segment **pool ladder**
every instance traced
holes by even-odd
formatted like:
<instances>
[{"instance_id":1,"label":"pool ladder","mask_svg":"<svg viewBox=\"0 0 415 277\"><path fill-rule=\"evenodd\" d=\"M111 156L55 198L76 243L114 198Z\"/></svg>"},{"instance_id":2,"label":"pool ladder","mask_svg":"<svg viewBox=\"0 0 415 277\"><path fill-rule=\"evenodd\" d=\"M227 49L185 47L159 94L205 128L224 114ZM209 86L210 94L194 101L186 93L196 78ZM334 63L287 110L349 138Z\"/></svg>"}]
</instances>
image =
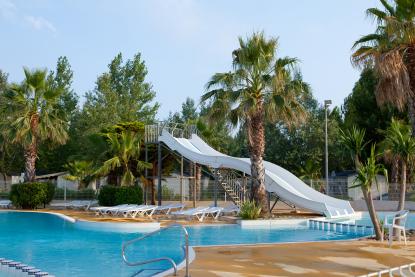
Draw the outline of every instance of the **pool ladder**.
<instances>
[{"instance_id":1,"label":"pool ladder","mask_svg":"<svg viewBox=\"0 0 415 277\"><path fill-rule=\"evenodd\" d=\"M169 257L163 257L151 259L146 260L142 261L131 262L127 259L125 251L127 247L133 244L146 238L166 230L174 228L179 228L183 230L185 237L185 244L184 248L186 268L185 269L185 277L190 277L189 270L189 237L187 229L183 225L175 223L159 229L155 231L149 233L137 238L128 241L123 243L122 248L122 257L125 263L129 266L136 266L153 263L161 261L168 261L172 265L175 277L177 274L177 265L173 259ZM135 276L145 270L141 270L133 276Z\"/></svg>"}]
</instances>

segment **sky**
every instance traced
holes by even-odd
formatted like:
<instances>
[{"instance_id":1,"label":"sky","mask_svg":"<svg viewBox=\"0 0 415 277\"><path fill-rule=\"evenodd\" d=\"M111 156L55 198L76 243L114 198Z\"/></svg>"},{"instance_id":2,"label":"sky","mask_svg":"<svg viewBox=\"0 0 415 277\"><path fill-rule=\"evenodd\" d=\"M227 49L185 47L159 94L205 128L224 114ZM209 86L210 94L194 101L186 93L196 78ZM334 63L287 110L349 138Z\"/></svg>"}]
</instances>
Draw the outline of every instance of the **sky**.
<instances>
[{"instance_id":1,"label":"sky","mask_svg":"<svg viewBox=\"0 0 415 277\"><path fill-rule=\"evenodd\" d=\"M152 85L157 94L156 99L161 105L158 115L159 119L165 119L170 112L180 111L181 105L188 96L198 101L204 92L205 84L214 73L231 70L232 51L238 47L238 36L246 37L256 31L264 31L267 37L279 37L278 55L296 57L301 61L300 66L304 80L311 85L314 95L320 102L330 98L335 105L341 105L359 77L359 70L353 67L350 61L352 43L363 35L373 32L374 23L365 16L365 9L379 5L379 0L201 0L59 0L0 0L0 68L9 74L9 81L21 81L23 77L22 67L54 69L58 56L67 56L74 72L73 88L83 102L85 92L93 90L98 76L107 70L107 65L120 51L125 59L132 58L137 51L141 53L149 72L147 79Z\"/></svg>"}]
</instances>

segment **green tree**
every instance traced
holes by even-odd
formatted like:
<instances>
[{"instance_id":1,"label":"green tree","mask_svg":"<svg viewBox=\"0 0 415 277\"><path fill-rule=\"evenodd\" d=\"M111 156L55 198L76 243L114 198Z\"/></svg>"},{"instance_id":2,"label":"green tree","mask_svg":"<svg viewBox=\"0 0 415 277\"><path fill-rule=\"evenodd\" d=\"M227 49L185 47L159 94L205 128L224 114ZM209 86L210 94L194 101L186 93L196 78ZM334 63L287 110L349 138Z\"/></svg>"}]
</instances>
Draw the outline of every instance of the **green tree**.
<instances>
[{"instance_id":1,"label":"green tree","mask_svg":"<svg viewBox=\"0 0 415 277\"><path fill-rule=\"evenodd\" d=\"M38 172L47 173L56 172L64 170L65 163L69 160L71 156L76 155L81 149L84 142L80 136L76 133L74 127L77 123L79 111L77 107L78 101L78 97L75 93L72 87L73 79L73 71L67 57L59 57L54 71L49 71L47 79L52 89L61 90L62 92L57 103L60 109L62 109L66 118L65 120L69 122L68 139L64 145L54 145L49 141L44 141L39 147L39 158L37 164L37 168Z\"/></svg>"},{"instance_id":2,"label":"green tree","mask_svg":"<svg viewBox=\"0 0 415 277\"><path fill-rule=\"evenodd\" d=\"M109 144L110 148L107 153L112 157L105 161L96 173L99 175L108 175L112 171L116 169L120 169L122 174L120 184L122 186L128 186L133 185L136 179L131 168L131 164L133 161L138 171L147 168L151 169L152 168L151 164L139 160L140 154L140 146L142 139L137 132L123 130L120 133L112 132L105 134L105 136Z\"/></svg>"},{"instance_id":3,"label":"green tree","mask_svg":"<svg viewBox=\"0 0 415 277\"><path fill-rule=\"evenodd\" d=\"M377 240L380 240L382 235L381 229L377 215L375 209L373 202L371 190L374 183L378 188L378 183L377 176L382 173L387 179L387 171L383 165L378 164L376 160L377 156L375 153L375 144L373 144L371 148L370 156L368 157L366 162L361 165L357 171L358 173L353 183L355 185L352 187L361 187L368 209L372 223L373 224Z\"/></svg>"},{"instance_id":4,"label":"green tree","mask_svg":"<svg viewBox=\"0 0 415 277\"><path fill-rule=\"evenodd\" d=\"M355 126L366 131L366 139L375 142L379 142L383 140L383 135L377 130L385 130L393 117L405 118L407 113L399 113L397 109L388 104L378 107L376 100L375 92L377 83L377 79L374 70L367 66L361 73L359 80L355 84L352 93L346 98L342 107L342 111L344 116L344 129L350 129Z\"/></svg>"},{"instance_id":5,"label":"green tree","mask_svg":"<svg viewBox=\"0 0 415 277\"><path fill-rule=\"evenodd\" d=\"M340 133L340 141L350 154L351 158L355 165L355 169L358 170L361 165L361 160L364 153L365 148L369 142L365 140L365 129L360 129L354 126L352 128L345 131L341 130Z\"/></svg>"},{"instance_id":6,"label":"green tree","mask_svg":"<svg viewBox=\"0 0 415 277\"><path fill-rule=\"evenodd\" d=\"M379 104L391 103L401 110L408 108L408 113L414 133L415 131L415 110L414 106L415 76L415 6L413 1L403 0L395 0L391 3L386 0L380 0L384 9L371 8L367 10L367 14L377 22L377 27L374 33L364 36L355 42L353 48L356 49L352 56L352 59L356 65L374 65L374 69L378 78L376 89L376 97Z\"/></svg>"},{"instance_id":7,"label":"green tree","mask_svg":"<svg viewBox=\"0 0 415 277\"><path fill-rule=\"evenodd\" d=\"M79 183L78 184L79 189L87 188L88 186L95 178L96 177L94 173L95 171L93 167L93 162L89 161L71 161L73 162L68 162L65 166L65 167L68 171L68 176L67 174L64 178L71 181L75 181Z\"/></svg>"},{"instance_id":8,"label":"green tree","mask_svg":"<svg viewBox=\"0 0 415 277\"><path fill-rule=\"evenodd\" d=\"M103 128L113 125L119 122L140 121L148 123L153 121L160 105L154 101L156 95L152 88L152 85L145 80L147 74L147 70L144 61L141 60L141 54L136 54L132 60L127 60L124 64L121 52L111 62L108 66L109 71L99 76L96 83L96 87L93 91L86 94L86 101L83 108L82 122L85 127L85 132L89 134L98 132Z\"/></svg>"},{"instance_id":9,"label":"green tree","mask_svg":"<svg viewBox=\"0 0 415 277\"><path fill-rule=\"evenodd\" d=\"M267 205L265 185L265 169L263 163L263 159L265 147L265 124L266 120L292 125L301 122L305 117L305 111L299 100L302 96L302 92L308 88L297 71L293 70L298 61L294 58L277 58L278 43L274 38L267 40L263 33L255 33L246 40L239 38L239 48L233 51L233 70L226 73L216 73L207 84L207 91L202 97L202 102L212 100L210 115L211 120L226 118L231 125L236 126L240 125L246 127L248 146L251 163L251 175L253 180L252 195L265 213Z\"/></svg>"},{"instance_id":10,"label":"green tree","mask_svg":"<svg viewBox=\"0 0 415 277\"><path fill-rule=\"evenodd\" d=\"M383 145L385 152L386 156L391 156L393 161L395 159L401 162L401 182L399 202L398 207L398 211L403 210L405 203L406 188L407 176L407 172L408 166L412 165L413 161L415 157L415 140L412 136L412 131L410 126L403 123L394 119L393 118L390 125L387 129L385 133L385 140L383 141Z\"/></svg>"},{"instance_id":11,"label":"green tree","mask_svg":"<svg viewBox=\"0 0 415 277\"><path fill-rule=\"evenodd\" d=\"M2 110L9 115L7 119L10 123L9 134L15 143L22 145L24 149L25 165L25 179L28 181L34 181L36 173L36 161L38 157L38 147L41 142L47 140L57 144L62 144L66 142L67 138L67 121L63 111L57 105L63 90L53 88L46 78L47 73L46 70L37 70L31 71L25 67L25 80L20 84L14 84L8 89L2 102Z\"/></svg>"},{"instance_id":12,"label":"green tree","mask_svg":"<svg viewBox=\"0 0 415 277\"><path fill-rule=\"evenodd\" d=\"M188 97L184 103L182 105L181 117L184 122L194 122L199 116L198 111L197 113L197 108L193 99Z\"/></svg>"}]
</instances>

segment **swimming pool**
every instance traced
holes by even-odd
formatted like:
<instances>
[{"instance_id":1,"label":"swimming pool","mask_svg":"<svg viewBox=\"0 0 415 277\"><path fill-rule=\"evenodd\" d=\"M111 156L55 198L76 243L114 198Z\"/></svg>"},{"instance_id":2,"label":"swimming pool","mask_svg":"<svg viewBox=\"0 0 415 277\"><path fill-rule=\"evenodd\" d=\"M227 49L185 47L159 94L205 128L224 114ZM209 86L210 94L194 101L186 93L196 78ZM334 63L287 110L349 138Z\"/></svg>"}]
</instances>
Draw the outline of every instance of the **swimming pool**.
<instances>
[{"instance_id":1,"label":"swimming pool","mask_svg":"<svg viewBox=\"0 0 415 277\"><path fill-rule=\"evenodd\" d=\"M362 213L357 213L356 217L352 219L345 221L339 220L342 222L352 224L364 225L368 226L372 226L372 224L369 213L367 212L360 212ZM411 212L408 216L406 224L406 228L409 229L415 229L415 213ZM380 220L384 220L386 214L387 215L392 215L396 213L397 212L378 212L378 217Z\"/></svg>"},{"instance_id":2,"label":"swimming pool","mask_svg":"<svg viewBox=\"0 0 415 277\"><path fill-rule=\"evenodd\" d=\"M123 242L141 235L140 233L128 233L93 230L78 229L77 225L52 214L25 212L0 212L0 257L5 257L32 265L57 276L101 276L130 276L142 268L125 266L121 257L121 247ZM307 226L244 228L238 225L218 225L214 226L201 226L187 227L191 246L202 246L232 244L244 244L267 243L312 241L337 240L356 238L355 234L336 233L332 231L310 230ZM171 257L178 263L183 260L183 252L181 248L184 242L179 229L170 229L152 236L137 244L131 246L127 253L130 260L140 260L165 256ZM165 262L147 265L146 268L167 269L172 266ZM148 275L152 271L147 271Z\"/></svg>"}]
</instances>

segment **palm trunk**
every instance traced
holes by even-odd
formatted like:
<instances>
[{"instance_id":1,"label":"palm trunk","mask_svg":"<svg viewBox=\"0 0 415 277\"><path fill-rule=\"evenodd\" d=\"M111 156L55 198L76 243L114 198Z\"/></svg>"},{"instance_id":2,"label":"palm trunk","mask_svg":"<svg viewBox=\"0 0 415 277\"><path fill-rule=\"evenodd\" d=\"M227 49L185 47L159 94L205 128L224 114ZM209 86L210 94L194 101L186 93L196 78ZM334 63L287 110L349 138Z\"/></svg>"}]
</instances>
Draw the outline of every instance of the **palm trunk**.
<instances>
[{"instance_id":1,"label":"palm trunk","mask_svg":"<svg viewBox=\"0 0 415 277\"><path fill-rule=\"evenodd\" d=\"M414 95L408 99L408 116L411 124L412 130L412 136L415 137L415 44L411 44L413 45L409 46L406 52L406 60L405 64L407 68L410 81L410 83L411 89Z\"/></svg>"},{"instance_id":2,"label":"palm trunk","mask_svg":"<svg viewBox=\"0 0 415 277\"><path fill-rule=\"evenodd\" d=\"M405 205L406 187L407 168L407 164L405 160L402 160L401 165L401 179L400 194L398 208L397 210L399 211L403 210Z\"/></svg>"},{"instance_id":3,"label":"palm trunk","mask_svg":"<svg viewBox=\"0 0 415 277\"><path fill-rule=\"evenodd\" d=\"M201 190L201 185L202 171L202 167L199 165L197 165L196 168L196 192L197 200L201 201L200 200Z\"/></svg>"},{"instance_id":4,"label":"palm trunk","mask_svg":"<svg viewBox=\"0 0 415 277\"><path fill-rule=\"evenodd\" d=\"M37 135L39 123L39 115L35 113L31 116L30 122L30 126L32 138L31 142L25 149L25 154L24 152L25 160L25 181L30 182L31 182L35 181L36 173L37 147L38 147L37 142L38 137Z\"/></svg>"},{"instance_id":5,"label":"palm trunk","mask_svg":"<svg viewBox=\"0 0 415 277\"><path fill-rule=\"evenodd\" d=\"M372 223L373 224L376 238L376 240L381 240L382 234L381 228L380 225L375 209L371 193L370 189L368 190L362 189L365 201L366 201L367 206L368 210Z\"/></svg>"},{"instance_id":6,"label":"palm trunk","mask_svg":"<svg viewBox=\"0 0 415 277\"><path fill-rule=\"evenodd\" d=\"M262 107L258 109L257 113L250 117L247 121L248 142L248 146L250 155L251 166L252 186L252 194L255 201L262 209L262 215L268 215L268 203L266 194L265 179L265 169L263 163L263 158L265 147L265 138L264 121Z\"/></svg>"}]
</instances>

